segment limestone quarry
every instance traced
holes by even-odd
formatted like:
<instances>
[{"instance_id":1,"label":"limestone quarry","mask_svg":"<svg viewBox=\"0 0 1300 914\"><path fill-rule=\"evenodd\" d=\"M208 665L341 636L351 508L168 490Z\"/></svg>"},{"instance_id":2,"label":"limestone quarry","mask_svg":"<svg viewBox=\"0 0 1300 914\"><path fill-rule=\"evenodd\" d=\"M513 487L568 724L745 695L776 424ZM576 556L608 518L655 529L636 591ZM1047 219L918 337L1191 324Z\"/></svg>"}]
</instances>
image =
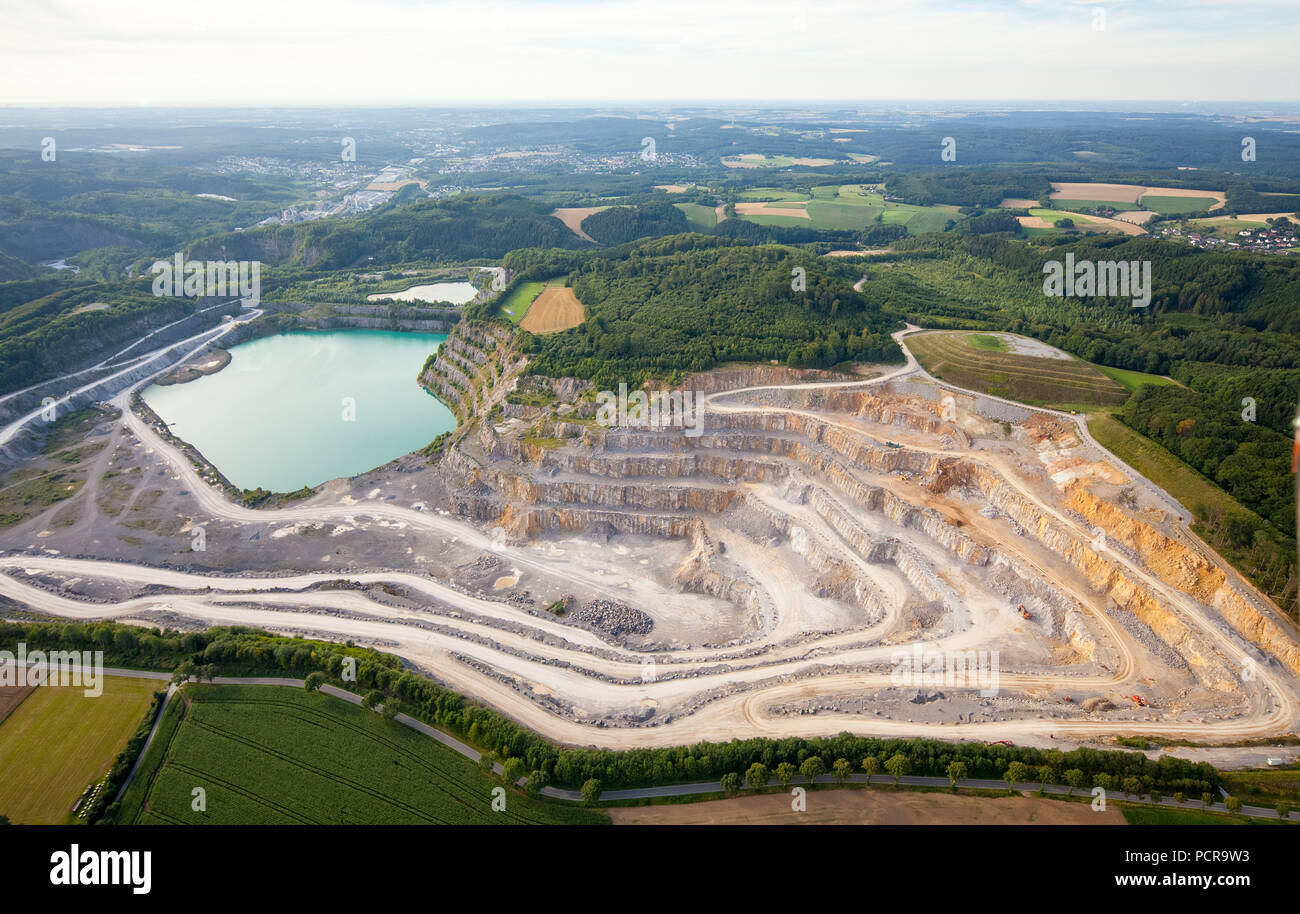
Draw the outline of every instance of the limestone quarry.
<instances>
[{"instance_id":1,"label":"limestone quarry","mask_svg":"<svg viewBox=\"0 0 1300 914\"><path fill-rule=\"evenodd\" d=\"M324 485L312 497L254 509L234 502L200 455L167 438L120 392L91 435L105 443L78 498L0 534L0 596L16 606L64 617L109 618L186 628L239 623L373 645L561 743L618 747L839 732L1069 745L1127 734L1223 744L1296 732L1300 645L1292 623L1188 530L1181 506L1093 442L1078 418L954 389L927 376L913 360L852 377L760 366L696 376L682 388L696 403L695 427L598 422L596 392L584 381L533 377L509 329L458 324L420 380L455 411L461 426L432 459L415 453L365 475ZM204 528L205 550L192 549L196 527Z\"/></svg>"}]
</instances>

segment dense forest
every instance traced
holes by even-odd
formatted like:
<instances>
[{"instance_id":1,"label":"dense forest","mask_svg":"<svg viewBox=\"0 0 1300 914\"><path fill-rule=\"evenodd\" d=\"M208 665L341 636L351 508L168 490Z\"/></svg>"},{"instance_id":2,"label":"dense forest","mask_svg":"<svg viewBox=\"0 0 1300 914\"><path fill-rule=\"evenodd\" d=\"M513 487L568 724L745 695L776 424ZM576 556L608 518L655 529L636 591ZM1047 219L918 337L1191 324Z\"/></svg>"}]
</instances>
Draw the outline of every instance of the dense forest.
<instances>
[{"instance_id":1,"label":"dense forest","mask_svg":"<svg viewBox=\"0 0 1300 914\"><path fill-rule=\"evenodd\" d=\"M1044 175L1027 176L1022 172L985 168L920 172L913 174L890 175L887 184L890 195L898 197L909 204L920 205L949 204L962 206L995 207L1007 196L1037 200L1051 191L1050 180Z\"/></svg>"},{"instance_id":2,"label":"dense forest","mask_svg":"<svg viewBox=\"0 0 1300 914\"><path fill-rule=\"evenodd\" d=\"M25 282L0 284L0 393L18 389L88 362L110 355L146 332L182 318L218 300L153 296L147 283L86 286L82 284L60 289L22 304L5 306L5 286L19 286L39 292L45 280L33 280ZM208 317L212 323L220 318L214 313Z\"/></svg>"},{"instance_id":3,"label":"dense forest","mask_svg":"<svg viewBox=\"0 0 1300 914\"><path fill-rule=\"evenodd\" d=\"M530 276L563 275L587 308L588 320L573 330L528 339L535 370L544 375L586 377L602 387L616 388L621 380L633 385L649 379L671 380L730 361L764 362L774 360L797 366L825 367L848 361L893 361L902 354L889 336L895 322L852 289L856 268L784 247L744 245L704 235L689 233L581 256L549 251L514 252L506 263Z\"/></svg>"},{"instance_id":4,"label":"dense forest","mask_svg":"<svg viewBox=\"0 0 1300 914\"><path fill-rule=\"evenodd\" d=\"M631 206L613 206L588 216L582 222L582 230L602 244L616 245L647 237L682 233L691 230L683 211L665 201Z\"/></svg>"},{"instance_id":5,"label":"dense forest","mask_svg":"<svg viewBox=\"0 0 1300 914\"><path fill-rule=\"evenodd\" d=\"M444 262L499 257L511 250L528 247L573 248L587 244L551 215L551 206L512 195L462 195L436 200L427 200L404 206L392 204L357 219L329 220L274 226L211 237L191 245L186 256L202 259L256 260L271 265L290 265L327 270L366 265L371 263L391 265L415 262Z\"/></svg>"},{"instance_id":6,"label":"dense forest","mask_svg":"<svg viewBox=\"0 0 1300 914\"><path fill-rule=\"evenodd\" d=\"M110 156L61 158L55 167L9 151L0 151L0 252L30 263L76 256L84 276L114 280L137 259L155 252L160 256L180 249L195 238L254 224L296 201L296 192L289 181L249 176L217 175L205 170L152 163L124 163ZM201 193L230 198L199 197Z\"/></svg>"}]
</instances>

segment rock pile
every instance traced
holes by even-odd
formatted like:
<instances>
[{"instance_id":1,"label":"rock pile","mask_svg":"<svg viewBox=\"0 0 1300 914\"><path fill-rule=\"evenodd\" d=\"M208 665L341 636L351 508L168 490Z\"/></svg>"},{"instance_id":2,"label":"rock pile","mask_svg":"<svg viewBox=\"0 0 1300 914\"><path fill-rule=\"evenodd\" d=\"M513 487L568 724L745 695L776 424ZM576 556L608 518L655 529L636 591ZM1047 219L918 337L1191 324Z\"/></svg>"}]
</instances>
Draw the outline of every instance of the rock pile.
<instances>
[{"instance_id":1,"label":"rock pile","mask_svg":"<svg viewBox=\"0 0 1300 914\"><path fill-rule=\"evenodd\" d=\"M655 627L652 617L640 610L620 602L602 599L597 599L588 603L571 616L573 621L593 627L616 637L633 634L642 635L647 634Z\"/></svg>"}]
</instances>

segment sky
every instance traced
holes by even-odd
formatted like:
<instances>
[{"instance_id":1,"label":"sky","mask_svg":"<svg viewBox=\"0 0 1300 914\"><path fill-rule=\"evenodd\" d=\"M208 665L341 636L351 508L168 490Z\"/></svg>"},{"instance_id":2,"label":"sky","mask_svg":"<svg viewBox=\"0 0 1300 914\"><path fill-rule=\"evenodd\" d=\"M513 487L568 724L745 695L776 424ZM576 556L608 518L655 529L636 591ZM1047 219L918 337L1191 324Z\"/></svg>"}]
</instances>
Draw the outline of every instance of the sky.
<instances>
[{"instance_id":1,"label":"sky","mask_svg":"<svg viewBox=\"0 0 1300 914\"><path fill-rule=\"evenodd\" d=\"M135 106L545 103L669 101L1062 100L1294 101L1300 96L1300 0L803 0L368 0L224 0L208 3L149 0L3 0L0 4L0 106Z\"/></svg>"}]
</instances>

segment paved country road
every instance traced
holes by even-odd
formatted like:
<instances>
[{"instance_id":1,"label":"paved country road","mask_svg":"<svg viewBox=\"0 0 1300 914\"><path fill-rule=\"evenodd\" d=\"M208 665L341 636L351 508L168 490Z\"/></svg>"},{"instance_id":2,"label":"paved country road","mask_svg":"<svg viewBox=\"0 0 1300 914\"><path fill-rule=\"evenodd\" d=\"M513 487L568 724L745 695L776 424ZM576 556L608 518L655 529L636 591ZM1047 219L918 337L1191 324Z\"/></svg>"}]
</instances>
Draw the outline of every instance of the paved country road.
<instances>
[{"instance_id":1,"label":"paved country road","mask_svg":"<svg viewBox=\"0 0 1300 914\"><path fill-rule=\"evenodd\" d=\"M657 798L716 795L724 792L720 780L603 791L600 799L610 802ZM479 761L481 753L452 736L404 713L397 713L395 721L429 737L475 762ZM215 684L262 685L304 688L306 680L275 677L219 677L211 681ZM146 743L115 800L121 799L149 748L177 687L171 685ZM946 788L951 786L947 778L904 774L896 782L902 785ZM1008 782L998 779L962 779L957 782L959 788L999 791L1009 791ZM154 679L170 681L172 675L162 672L105 668L104 675ZM581 803L581 791L549 786L540 791L544 797ZM852 784L894 785L893 776L881 775L851 774L848 780ZM1045 793L1093 799L1092 790L1048 784ZM320 691L359 706L363 696L331 685L323 685ZM1171 797L1163 797L1159 804L1197 811L1206 808L1200 800L1185 800L1180 805ZM1261 818L1279 818L1276 809L1242 805L1242 813ZM833 775L822 775L815 779L815 784L837 784ZM1134 802L1131 798L1117 791L1109 791L1109 797ZM1030 780L1020 785L1024 790L1036 789L1039 782ZM1208 808L1226 813L1226 803L1218 802ZM808 779L800 775L792 782L797 785L808 784ZM1150 795L1140 795L1135 802L1152 803ZM503 772L503 765L493 762L493 772L499 775ZM1290 811L1289 820L1300 821L1300 811ZM767 786L775 786L779 781L770 777Z\"/></svg>"}]
</instances>

